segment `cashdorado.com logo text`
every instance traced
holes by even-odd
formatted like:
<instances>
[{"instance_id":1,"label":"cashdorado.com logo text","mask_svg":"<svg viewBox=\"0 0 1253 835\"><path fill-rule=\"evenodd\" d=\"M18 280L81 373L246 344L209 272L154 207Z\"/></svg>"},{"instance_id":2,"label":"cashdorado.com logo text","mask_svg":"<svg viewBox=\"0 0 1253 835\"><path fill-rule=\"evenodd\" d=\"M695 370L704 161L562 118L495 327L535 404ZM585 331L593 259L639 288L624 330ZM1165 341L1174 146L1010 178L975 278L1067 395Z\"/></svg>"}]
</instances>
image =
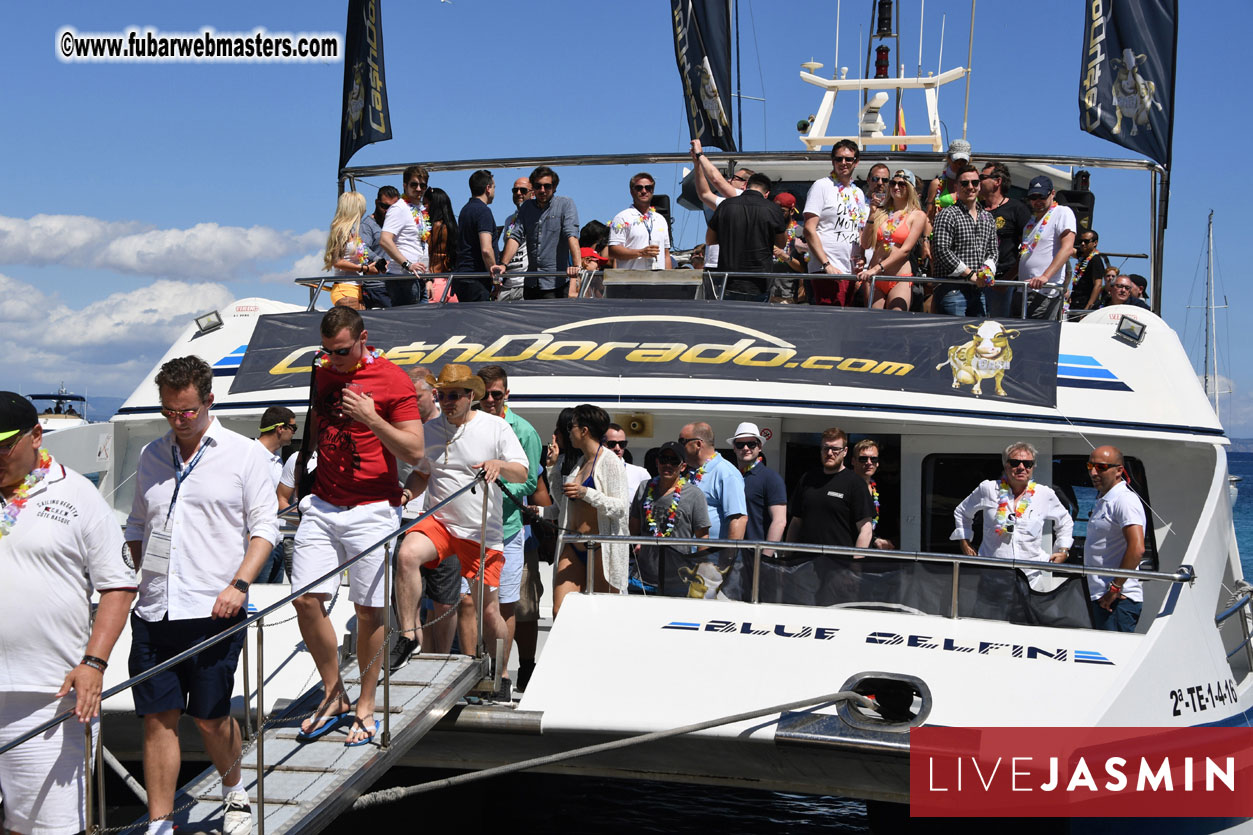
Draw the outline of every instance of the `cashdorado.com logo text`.
<instances>
[{"instance_id":1,"label":"cashdorado.com logo text","mask_svg":"<svg viewBox=\"0 0 1253 835\"><path fill-rule=\"evenodd\" d=\"M1253 817L1253 728L994 728L922 727L910 730L910 815L923 817Z\"/></svg>"}]
</instances>

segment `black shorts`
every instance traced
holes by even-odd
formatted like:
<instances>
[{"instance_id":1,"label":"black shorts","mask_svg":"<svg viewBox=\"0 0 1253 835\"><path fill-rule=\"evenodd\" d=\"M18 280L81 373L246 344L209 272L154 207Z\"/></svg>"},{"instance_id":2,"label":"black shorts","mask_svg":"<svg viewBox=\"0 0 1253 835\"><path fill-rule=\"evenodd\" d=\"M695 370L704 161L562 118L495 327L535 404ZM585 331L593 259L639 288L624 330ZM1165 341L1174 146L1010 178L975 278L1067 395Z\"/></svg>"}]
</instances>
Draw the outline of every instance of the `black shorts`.
<instances>
[{"instance_id":1,"label":"black shorts","mask_svg":"<svg viewBox=\"0 0 1253 835\"><path fill-rule=\"evenodd\" d=\"M435 602L451 606L457 604L460 598L461 580L461 565L457 558L441 560L436 566L429 568L424 566L420 569L423 582L423 596Z\"/></svg>"},{"instance_id":2,"label":"black shorts","mask_svg":"<svg viewBox=\"0 0 1253 835\"><path fill-rule=\"evenodd\" d=\"M144 681L134 687L133 694L137 715L142 716L177 709L199 719L216 719L229 715L235 674L239 656L244 644L246 630L241 630L233 636L212 646L170 669ZM233 618L169 620L168 615L160 622L148 622L131 613L132 642L129 658L129 675L135 676L222 632L245 619L246 613L242 611Z\"/></svg>"}]
</instances>

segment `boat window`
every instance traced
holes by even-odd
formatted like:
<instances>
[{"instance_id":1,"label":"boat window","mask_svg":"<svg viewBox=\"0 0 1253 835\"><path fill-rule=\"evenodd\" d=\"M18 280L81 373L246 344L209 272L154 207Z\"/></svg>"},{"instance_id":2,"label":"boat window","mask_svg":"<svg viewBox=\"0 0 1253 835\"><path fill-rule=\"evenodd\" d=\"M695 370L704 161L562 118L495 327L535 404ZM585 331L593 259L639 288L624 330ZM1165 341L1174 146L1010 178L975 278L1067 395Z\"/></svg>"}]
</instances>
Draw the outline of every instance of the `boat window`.
<instances>
[{"instance_id":1,"label":"boat window","mask_svg":"<svg viewBox=\"0 0 1253 835\"><path fill-rule=\"evenodd\" d=\"M922 480L923 529L921 533L921 550L942 553L959 553L959 544L949 538L953 530L953 510L983 480L999 477L1002 471L999 454L934 454L924 458ZM1052 487L1075 521L1075 540L1071 550L1072 561L1081 562L1087 522L1096 499L1096 493L1086 472L1087 455L1063 455L1052 458ZM1127 457L1124 462L1131 477L1131 485L1145 502L1150 502L1144 464L1137 458ZM1140 567L1156 571L1158 563L1153 524L1149 524L1145 533L1145 555ZM978 548L982 538L982 513L975 516L973 547ZM1146 518L1150 515L1146 505Z\"/></svg>"}]
</instances>

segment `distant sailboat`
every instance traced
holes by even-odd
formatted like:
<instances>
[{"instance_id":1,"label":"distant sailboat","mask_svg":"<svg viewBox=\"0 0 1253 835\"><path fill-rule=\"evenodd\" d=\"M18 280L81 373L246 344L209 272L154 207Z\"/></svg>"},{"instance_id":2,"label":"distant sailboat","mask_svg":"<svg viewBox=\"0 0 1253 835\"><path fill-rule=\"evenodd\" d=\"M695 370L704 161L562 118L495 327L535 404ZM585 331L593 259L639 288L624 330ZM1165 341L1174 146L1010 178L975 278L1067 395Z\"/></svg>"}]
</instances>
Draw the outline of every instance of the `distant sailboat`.
<instances>
[{"instance_id":1,"label":"distant sailboat","mask_svg":"<svg viewBox=\"0 0 1253 835\"><path fill-rule=\"evenodd\" d=\"M1205 312L1205 336L1203 366L1203 384L1206 395L1211 401L1216 415L1221 423L1221 417L1219 395L1230 392L1220 390L1217 363L1217 332L1215 314L1217 307L1214 301L1214 281L1213 210L1208 215L1207 230L1207 268ZM1234 507L1238 495L1238 486L1242 477L1228 474L1228 485L1230 500Z\"/></svg>"}]
</instances>

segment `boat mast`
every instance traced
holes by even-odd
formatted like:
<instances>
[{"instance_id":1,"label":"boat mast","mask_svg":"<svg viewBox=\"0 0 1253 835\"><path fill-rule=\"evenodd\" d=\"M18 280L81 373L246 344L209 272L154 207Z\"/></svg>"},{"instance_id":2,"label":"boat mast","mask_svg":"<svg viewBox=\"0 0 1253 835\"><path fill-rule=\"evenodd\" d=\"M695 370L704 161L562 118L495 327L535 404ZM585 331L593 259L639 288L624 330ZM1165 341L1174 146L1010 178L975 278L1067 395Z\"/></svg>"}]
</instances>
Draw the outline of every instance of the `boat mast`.
<instances>
[{"instance_id":1,"label":"boat mast","mask_svg":"<svg viewBox=\"0 0 1253 835\"><path fill-rule=\"evenodd\" d=\"M1207 270L1205 336L1205 359L1204 364L1205 390L1208 395L1212 395L1214 411L1217 417L1219 409L1218 398L1216 336L1215 308L1213 296L1213 238L1212 231L1213 209L1208 215L1207 230ZM1210 359L1213 355L1214 371L1214 381L1211 389L1210 370Z\"/></svg>"}]
</instances>

